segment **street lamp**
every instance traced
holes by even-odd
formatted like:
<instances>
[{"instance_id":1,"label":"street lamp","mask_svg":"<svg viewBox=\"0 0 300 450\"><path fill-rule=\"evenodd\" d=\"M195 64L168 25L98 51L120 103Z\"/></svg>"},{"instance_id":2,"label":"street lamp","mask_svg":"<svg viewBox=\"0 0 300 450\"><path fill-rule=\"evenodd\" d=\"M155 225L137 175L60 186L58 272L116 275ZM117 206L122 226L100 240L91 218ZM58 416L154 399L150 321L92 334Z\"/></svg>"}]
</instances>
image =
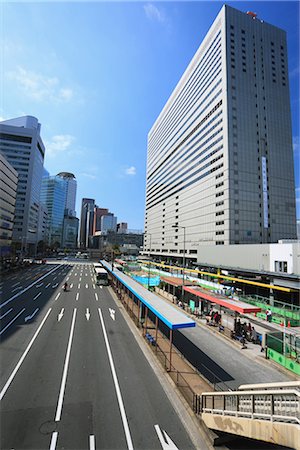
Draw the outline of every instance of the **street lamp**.
<instances>
[{"instance_id":1,"label":"street lamp","mask_svg":"<svg viewBox=\"0 0 300 450\"><path fill-rule=\"evenodd\" d=\"M148 272L148 290L150 290L150 256L151 256L149 253L149 257ZM150 253L151 251L151 241L152 235L149 233L144 233L144 237L145 235L150 237Z\"/></svg>"},{"instance_id":2,"label":"street lamp","mask_svg":"<svg viewBox=\"0 0 300 450\"><path fill-rule=\"evenodd\" d=\"M183 272L182 289L182 300L183 302L184 294L184 278L185 260L185 252L186 234L186 228L185 226L173 225L172 224L172 228L179 229L177 228L182 228L183 230L183 269L182 274Z\"/></svg>"}]
</instances>

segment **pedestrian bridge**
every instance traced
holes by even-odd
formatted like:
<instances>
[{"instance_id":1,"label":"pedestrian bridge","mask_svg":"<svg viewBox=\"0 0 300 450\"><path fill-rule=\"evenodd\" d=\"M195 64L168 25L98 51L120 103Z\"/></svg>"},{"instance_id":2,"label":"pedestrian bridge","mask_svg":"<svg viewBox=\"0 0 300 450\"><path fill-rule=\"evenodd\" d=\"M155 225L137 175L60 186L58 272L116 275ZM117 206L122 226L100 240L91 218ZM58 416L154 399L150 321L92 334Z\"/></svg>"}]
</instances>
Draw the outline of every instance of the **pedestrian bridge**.
<instances>
[{"instance_id":1,"label":"pedestrian bridge","mask_svg":"<svg viewBox=\"0 0 300 450\"><path fill-rule=\"evenodd\" d=\"M296 449L300 449L300 381L298 382L274 383L250 385L241 385L237 391L219 392L210 392L202 394L202 418L207 427L213 430L254 439L268 442L289 447Z\"/></svg>"}]
</instances>

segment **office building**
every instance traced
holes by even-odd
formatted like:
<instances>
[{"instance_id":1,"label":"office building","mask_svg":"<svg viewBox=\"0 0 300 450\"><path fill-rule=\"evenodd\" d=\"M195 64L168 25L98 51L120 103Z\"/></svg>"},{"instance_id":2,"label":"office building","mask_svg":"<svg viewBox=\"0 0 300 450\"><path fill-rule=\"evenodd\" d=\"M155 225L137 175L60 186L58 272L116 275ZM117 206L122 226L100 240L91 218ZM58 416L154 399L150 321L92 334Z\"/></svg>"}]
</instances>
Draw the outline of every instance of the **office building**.
<instances>
[{"instance_id":1,"label":"office building","mask_svg":"<svg viewBox=\"0 0 300 450\"><path fill-rule=\"evenodd\" d=\"M83 198L82 201L81 210L80 227L80 231L79 244L80 248L88 248L89 242L89 236L93 235L94 213L95 203L95 199Z\"/></svg>"},{"instance_id":2,"label":"office building","mask_svg":"<svg viewBox=\"0 0 300 450\"><path fill-rule=\"evenodd\" d=\"M18 175L16 171L6 159L3 154L0 153L0 177L1 181L0 186L0 257L9 256L12 254L11 248L14 218L15 214L15 207L17 192Z\"/></svg>"},{"instance_id":3,"label":"office building","mask_svg":"<svg viewBox=\"0 0 300 450\"><path fill-rule=\"evenodd\" d=\"M63 226L66 201L66 184L62 178L58 176L51 176L45 172L42 180L42 184L40 198L41 203L47 208L48 216L48 245L51 246L55 245L61 248L63 236Z\"/></svg>"},{"instance_id":4,"label":"office building","mask_svg":"<svg viewBox=\"0 0 300 450\"><path fill-rule=\"evenodd\" d=\"M61 172L57 174L57 177L61 178L66 186L66 194L65 207L67 210L67 215L72 216L76 216L75 206L76 202L77 182L74 174L67 172Z\"/></svg>"},{"instance_id":5,"label":"office building","mask_svg":"<svg viewBox=\"0 0 300 450\"><path fill-rule=\"evenodd\" d=\"M22 242L27 252L33 252L36 247L38 239L39 205L39 200L42 178L45 149L43 142L40 135L41 125L35 117L29 116L16 118L0 122L0 151L11 165L18 172L18 180L15 210L15 218L13 230L13 240L17 243Z\"/></svg>"},{"instance_id":6,"label":"office building","mask_svg":"<svg viewBox=\"0 0 300 450\"><path fill-rule=\"evenodd\" d=\"M128 231L128 224L124 222L122 222L117 224L117 232L120 233L127 233Z\"/></svg>"},{"instance_id":7,"label":"office building","mask_svg":"<svg viewBox=\"0 0 300 450\"><path fill-rule=\"evenodd\" d=\"M252 13L244 13L226 5L221 10L196 53L150 131L148 137L148 144L144 251L162 257L169 255L181 259L184 253L189 258L196 258L203 245L217 245L273 243L281 239L296 239L296 220L294 176L286 35L284 31L265 22Z\"/></svg>"},{"instance_id":8,"label":"office building","mask_svg":"<svg viewBox=\"0 0 300 450\"><path fill-rule=\"evenodd\" d=\"M64 215L63 226L63 230L62 247L65 248L72 249L77 248L78 240L79 219L73 216Z\"/></svg>"},{"instance_id":9,"label":"office building","mask_svg":"<svg viewBox=\"0 0 300 450\"><path fill-rule=\"evenodd\" d=\"M93 234L94 236L96 232L101 231L101 217L109 213L109 210L105 208L101 208L97 206L95 206L94 211L94 219L93 230Z\"/></svg>"},{"instance_id":10,"label":"office building","mask_svg":"<svg viewBox=\"0 0 300 450\"><path fill-rule=\"evenodd\" d=\"M113 213L109 213L107 214L102 216L101 219L101 232L103 233L107 233L108 231L112 231L116 232L117 228L117 217L115 217Z\"/></svg>"}]
</instances>

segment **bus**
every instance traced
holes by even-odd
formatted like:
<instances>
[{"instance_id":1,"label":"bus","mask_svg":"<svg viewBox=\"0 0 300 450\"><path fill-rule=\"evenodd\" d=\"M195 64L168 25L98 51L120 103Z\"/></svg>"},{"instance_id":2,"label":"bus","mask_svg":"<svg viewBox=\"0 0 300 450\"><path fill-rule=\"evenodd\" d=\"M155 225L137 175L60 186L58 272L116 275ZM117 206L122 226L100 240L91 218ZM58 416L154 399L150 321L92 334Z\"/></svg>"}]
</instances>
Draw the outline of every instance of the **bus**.
<instances>
[{"instance_id":1,"label":"bus","mask_svg":"<svg viewBox=\"0 0 300 450\"><path fill-rule=\"evenodd\" d=\"M95 267L96 284L99 285L106 285L106 287L109 283L108 278L108 272L102 267Z\"/></svg>"}]
</instances>

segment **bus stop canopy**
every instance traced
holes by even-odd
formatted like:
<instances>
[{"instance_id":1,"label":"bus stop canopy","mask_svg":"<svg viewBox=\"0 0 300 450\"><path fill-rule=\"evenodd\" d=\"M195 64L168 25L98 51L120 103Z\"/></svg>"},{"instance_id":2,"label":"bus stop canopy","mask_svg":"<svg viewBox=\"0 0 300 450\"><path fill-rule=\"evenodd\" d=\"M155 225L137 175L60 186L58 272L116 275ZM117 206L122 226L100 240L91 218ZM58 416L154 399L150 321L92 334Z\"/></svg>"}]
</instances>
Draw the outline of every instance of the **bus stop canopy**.
<instances>
[{"instance_id":1,"label":"bus stop canopy","mask_svg":"<svg viewBox=\"0 0 300 450\"><path fill-rule=\"evenodd\" d=\"M216 296L212 294L205 291L199 287L192 287L186 286L188 287L184 287L184 290L198 297L202 300L205 300L217 304L233 311L245 314L250 313L256 313L261 311L261 309L253 305L237 300L228 298L221 295Z\"/></svg>"},{"instance_id":2,"label":"bus stop canopy","mask_svg":"<svg viewBox=\"0 0 300 450\"><path fill-rule=\"evenodd\" d=\"M183 281L182 278L172 277L160 277L161 281L176 287L180 287L183 285ZM184 285L187 286L191 286L196 284L190 281L184 280Z\"/></svg>"},{"instance_id":3,"label":"bus stop canopy","mask_svg":"<svg viewBox=\"0 0 300 450\"><path fill-rule=\"evenodd\" d=\"M149 309L153 314L170 328L171 330L196 326L195 322L182 312L157 295L149 291L130 277L118 270L112 270L111 265L105 261L101 261L101 263L111 275L115 277L137 298L141 301L143 305Z\"/></svg>"}]
</instances>

